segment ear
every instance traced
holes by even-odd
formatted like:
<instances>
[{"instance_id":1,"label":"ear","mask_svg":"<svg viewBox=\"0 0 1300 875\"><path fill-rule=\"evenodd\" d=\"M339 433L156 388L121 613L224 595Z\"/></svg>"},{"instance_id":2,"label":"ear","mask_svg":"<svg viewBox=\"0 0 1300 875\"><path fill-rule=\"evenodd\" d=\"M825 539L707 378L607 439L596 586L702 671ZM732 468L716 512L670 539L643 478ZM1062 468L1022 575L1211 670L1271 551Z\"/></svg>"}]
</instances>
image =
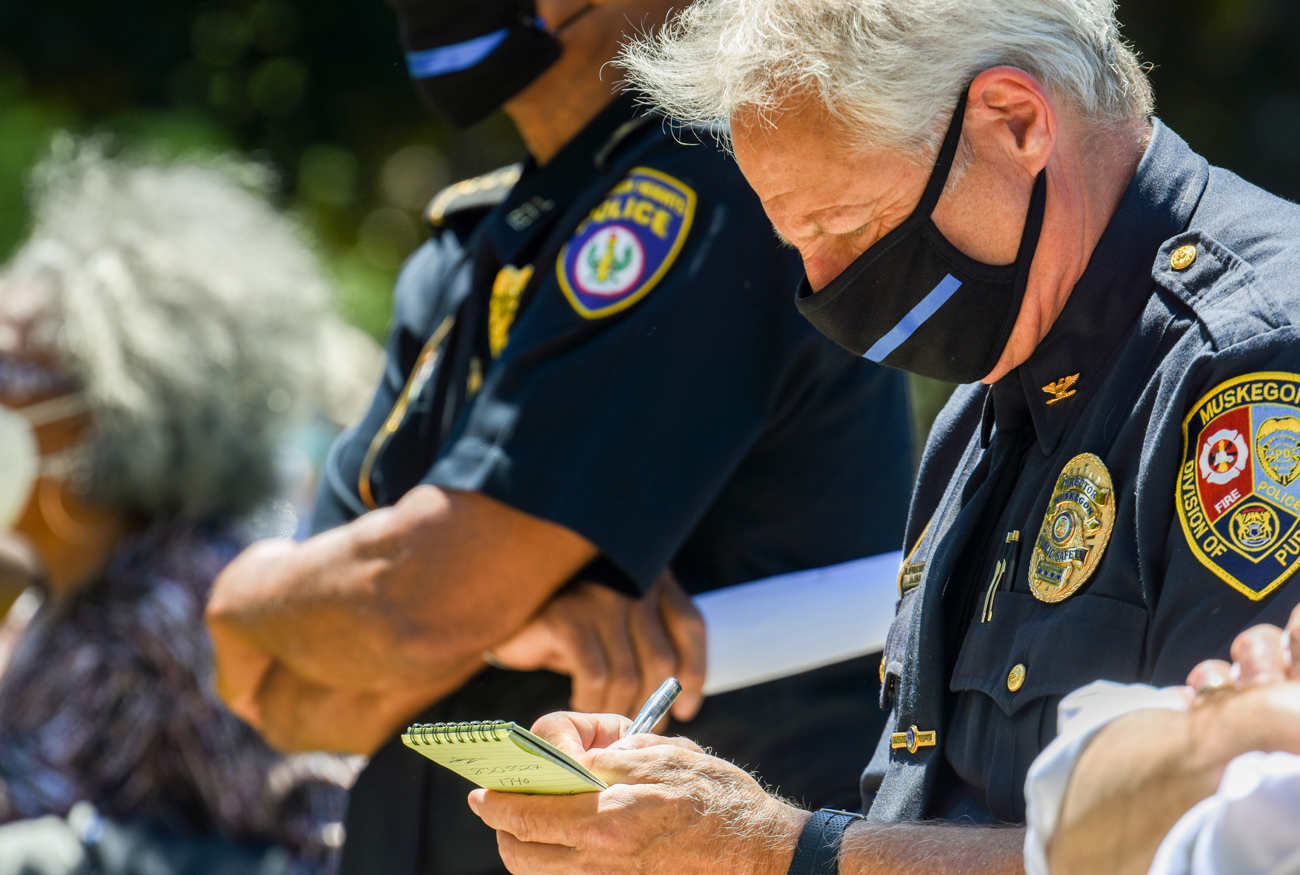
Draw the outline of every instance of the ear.
<instances>
[{"instance_id":1,"label":"ear","mask_svg":"<svg viewBox=\"0 0 1300 875\"><path fill-rule=\"evenodd\" d=\"M1036 176L1047 164L1055 150L1058 132L1058 117L1053 98L1033 76L1018 68L1003 66L984 71L975 78L969 89L963 129L979 147L991 147L1002 151L1022 166L1029 176Z\"/></svg>"}]
</instances>

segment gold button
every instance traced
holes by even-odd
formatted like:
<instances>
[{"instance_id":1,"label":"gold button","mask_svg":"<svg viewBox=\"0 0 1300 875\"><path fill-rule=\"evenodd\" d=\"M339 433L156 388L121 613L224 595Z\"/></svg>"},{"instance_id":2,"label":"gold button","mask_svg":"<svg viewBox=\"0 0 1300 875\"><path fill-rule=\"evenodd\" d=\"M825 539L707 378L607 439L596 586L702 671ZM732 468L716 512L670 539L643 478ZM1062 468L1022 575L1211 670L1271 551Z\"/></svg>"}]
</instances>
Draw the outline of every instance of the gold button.
<instances>
[{"instance_id":1,"label":"gold button","mask_svg":"<svg viewBox=\"0 0 1300 875\"><path fill-rule=\"evenodd\" d=\"M1191 245L1184 245L1175 250L1171 256L1171 267L1175 270L1181 271L1186 269L1192 265L1195 261L1197 256L1197 250L1195 246Z\"/></svg>"},{"instance_id":2,"label":"gold button","mask_svg":"<svg viewBox=\"0 0 1300 875\"><path fill-rule=\"evenodd\" d=\"M1026 670L1024 664L1016 664L1010 672L1007 679L1007 687L1012 692L1017 692L1022 686L1024 682L1026 674Z\"/></svg>"},{"instance_id":3,"label":"gold button","mask_svg":"<svg viewBox=\"0 0 1300 875\"><path fill-rule=\"evenodd\" d=\"M885 680L886 672L886 659L883 655L879 668L879 674L880 682L883 684Z\"/></svg>"}]
</instances>

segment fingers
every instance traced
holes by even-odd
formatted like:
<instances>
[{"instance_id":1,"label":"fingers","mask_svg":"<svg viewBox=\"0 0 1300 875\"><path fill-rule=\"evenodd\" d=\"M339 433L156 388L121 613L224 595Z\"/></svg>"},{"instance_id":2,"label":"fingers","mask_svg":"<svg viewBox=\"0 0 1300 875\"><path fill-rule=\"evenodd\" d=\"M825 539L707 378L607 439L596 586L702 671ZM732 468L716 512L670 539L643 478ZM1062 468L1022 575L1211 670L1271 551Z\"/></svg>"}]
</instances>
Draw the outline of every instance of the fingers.
<instances>
[{"instance_id":1,"label":"fingers","mask_svg":"<svg viewBox=\"0 0 1300 875\"><path fill-rule=\"evenodd\" d=\"M549 796L479 790L471 791L468 804L487 826L509 834L519 841L572 848L578 847L582 837L598 810L600 793L584 793L571 796Z\"/></svg>"},{"instance_id":2,"label":"fingers","mask_svg":"<svg viewBox=\"0 0 1300 875\"><path fill-rule=\"evenodd\" d=\"M707 667L706 630L703 618L687 594L667 568L655 586L660 592L660 610L663 622L676 653L675 675L682 685L682 691L671 712L675 718L684 721L694 717L703 703L703 690Z\"/></svg>"},{"instance_id":3,"label":"fingers","mask_svg":"<svg viewBox=\"0 0 1300 875\"><path fill-rule=\"evenodd\" d=\"M630 711L625 713L634 714L637 707L648 698L667 678L674 675L677 669L677 652L664 625L659 606L659 598L653 592L633 604L629 617L629 631L640 669L640 688L637 700Z\"/></svg>"},{"instance_id":4,"label":"fingers","mask_svg":"<svg viewBox=\"0 0 1300 875\"><path fill-rule=\"evenodd\" d=\"M588 709L596 712L634 715L642 700L638 698L642 684L640 663L629 629L629 612L634 609L635 602L627 597L604 590L615 601L609 607L609 621L596 621L597 636L609 665L609 675L601 698Z\"/></svg>"},{"instance_id":5,"label":"fingers","mask_svg":"<svg viewBox=\"0 0 1300 875\"><path fill-rule=\"evenodd\" d=\"M499 853L506 869L515 875L572 875L580 870L577 859L578 853L575 849L565 846L524 842L504 830L497 830L497 836Z\"/></svg>"},{"instance_id":6,"label":"fingers","mask_svg":"<svg viewBox=\"0 0 1300 875\"><path fill-rule=\"evenodd\" d=\"M602 706L610 684L611 666L606 650L595 629L588 626L580 630L579 626L571 625L556 644L565 655L563 662L567 663L567 671L572 681L571 707L576 711L599 712L606 710Z\"/></svg>"},{"instance_id":7,"label":"fingers","mask_svg":"<svg viewBox=\"0 0 1300 875\"><path fill-rule=\"evenodd\" d=\"M1251 628L1240 634L1233 643L1231 653L1234 662L1238 667L1237 687L1246 687L1283 681L1287 678L1290 669L1289 656L1283 645L1283 631L1274 626L1260 625Z\"/></svg>"},{"instance_id":8,"label":"fingers","mask_svg":"<svg viewBox=\"0 0 1300 875\"><path fill-rule=\"evenodd\" d=\"M1229 663L1219 660L1207 660L1196 666L1189 675L1187 679L1187 684L1198 696L1222 689L1229 689L1233 688L1232 668Z\"/></svg>"},{"instance_id":9,"label":"fingers","mask_svg":"<svg viewBox=\"0 0 1300 875\"><path fill-rule=\"evenodd\" d=\"M630 720L620 715L610 714L591 714L571 712L557 712L540 717L532 726L531 731L569 755L577 758L594 748L605 748L617 741L631 724Z\"/></svg>"}]
</instances>

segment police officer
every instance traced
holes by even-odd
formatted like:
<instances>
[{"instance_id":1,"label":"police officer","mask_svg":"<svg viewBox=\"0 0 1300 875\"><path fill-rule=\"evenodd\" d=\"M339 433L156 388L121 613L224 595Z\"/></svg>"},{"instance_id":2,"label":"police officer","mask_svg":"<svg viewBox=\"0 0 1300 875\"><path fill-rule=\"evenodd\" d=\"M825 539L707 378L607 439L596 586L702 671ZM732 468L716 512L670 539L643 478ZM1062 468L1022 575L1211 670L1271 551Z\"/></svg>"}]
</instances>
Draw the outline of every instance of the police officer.
<instances>
[{"instance_id":1,"label":"police officer","mask_svg":"<svg viewBox=\"0 0 1300 875\"><path fill-rule=\"evenodd\" d=\"M413 0L398 5L409 65L422 94L455 122L471 123L504 103L533 153L527 163L450 187L428 209L433 238L410 259L398 282L386 371L369 414L336 444L325 473L314 524L324 533L300 545L270 543L244 554L218 581L210 610L221 688L231 704L283 747L378 751L352 793L344 855L345 871L472 873L501 870L495 837L464 805L467 783L408 751L392 736L408 723L504 718L527 722L569 702L568 678L485 668L483 652L501 645L533 617L576 602L592 622L618 627L630 597L659 598L655 581L668 565L688 593L898 549L911 477L902 375L850 356L811 328L790 303L799 261L777 241L733 160L715 147L713 131L668 130L661 117L641 115L604 67L630 24L664 18L668 2L612 0L598 3ZM712 698L689 725L695 735L795 797L830 805L855 805L857 772L873 741L850 727L878 725L873 660L857 660ZM639 638L636 625L592 635ZM654 618L680 609L668 595ZM661 638L683 625L664 620Z\"/></svg>"},{"instance_id":2,"label":"police officer","mask_svg":"<svg viewBox=\"0 0 1300 875\"><path fill-rule=\"evenodd\" d=\"M868 824L834 812L807 813L781 804L711 758L650 738L590 758L613 779L655 775L653 789L611 787L596 816L577 807L476 792L470 799L486 822L504 831L503 853L515 873L545 872L563 844L569 871L686 871L694 854L709 853L737 861L732 871L831 872L839 860L845 871L1011 871L1019 867L1023 831L979 826L1023 822L1025 771L1054 733L1060 696L1095 679L1179 685L1198 661L1226 653L1237 632L1260 621L1281 624L1300 595L1300 335L1293 321L1300 312L1300 210L1207 163L1151 115L1152 95L1136 57L1120 39L1111 4L1089 0L1027 5L1007 0L885 0L873 3L701 0L672 28L626 53L631 78L676 116L729 118L738 161L779 232L801 250L807 275L798 306L826 334L866 358L963 384L934 426L910 510L898 613L881 667L890 724L862 778ZM548 717L541 728L572 749L607 745L618 721L573 715ZM654 844L666 807L675 813L672 844ZM906 823L938 818L967 828ZM722 817L715 793L733 801Z\"/></svg>"}]
</instances>

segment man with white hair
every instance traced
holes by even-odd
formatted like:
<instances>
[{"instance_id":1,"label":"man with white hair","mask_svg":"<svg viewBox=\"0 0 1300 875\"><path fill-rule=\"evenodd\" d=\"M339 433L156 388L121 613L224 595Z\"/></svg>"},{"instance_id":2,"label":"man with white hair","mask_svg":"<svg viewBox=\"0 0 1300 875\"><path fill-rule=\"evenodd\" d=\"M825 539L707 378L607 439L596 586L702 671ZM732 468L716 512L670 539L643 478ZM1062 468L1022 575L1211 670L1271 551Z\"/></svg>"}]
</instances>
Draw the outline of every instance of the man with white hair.
<instances>
[{"instance_id":1,"label":"man with white hair","mask_svg":"<svg viewBox=\"0 0 1300 875\"><path fill-rule=\"evenodd\" d=\"M880 671L890 722L862 779L865 823L839 812L804 812L768 795L743 772L683 741L644 736L617 741L623 721L554 714L537 727L613 785L598 795L560 800L475 791L470 805L492 827L512 872L710 871L819 873L1019 870L1023 832L1025 814L1024 781L1030 762L1053 736L1060 696L1095 679L1177 685L1206 654L1226 653L1236 633L1255 622L1281 623L1298 598L1293 572L1300 563L1300 349L1296 268L1300 210L1207 163L1152 115L1152 93L1105 0L699 0L665 30L624 52L631 79L677 119L729 122L736 158L779 234L800 251L806 273L797 306L819 329L859 356L962 384L933 430L909 513L899 608Z\"/></svg>"}]
</instances>

